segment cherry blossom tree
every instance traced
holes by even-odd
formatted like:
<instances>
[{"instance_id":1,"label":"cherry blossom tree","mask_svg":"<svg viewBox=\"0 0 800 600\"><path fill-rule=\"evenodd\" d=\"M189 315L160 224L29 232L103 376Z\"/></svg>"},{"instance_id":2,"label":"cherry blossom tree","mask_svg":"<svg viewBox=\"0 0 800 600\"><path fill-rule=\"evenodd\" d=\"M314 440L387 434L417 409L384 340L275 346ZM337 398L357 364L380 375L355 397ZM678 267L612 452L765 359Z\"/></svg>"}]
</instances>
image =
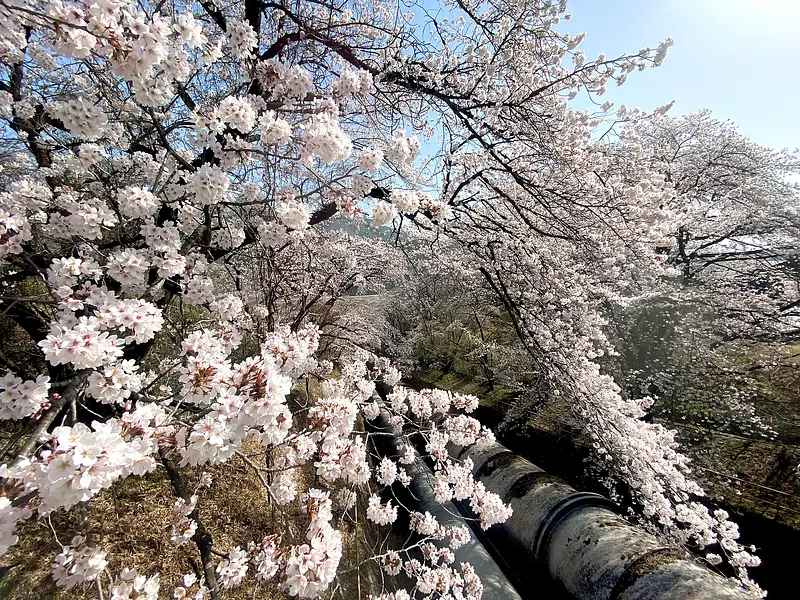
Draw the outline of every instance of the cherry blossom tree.
<instances>
[{"instance_id":1,"label":"cherry blossom tree","mask_svg":"<svg viewBox=\"0 0 800 600\"><path fill-rule=\"evenodd\" d=\"M695 355L706 358L710 370L714 363L733 370L738 355L761 354L771 348L781 348L796 341L797 329L798 277L796 263L800 199L795 181L798 164L795 152L768 150L742 136L732 124L715 121L707 111L675 119L663 117L638 123L624 130L620 142L623 153L640 148L649 154L652 166L664 175L675 191L667 206L674 215L672 244L663 249L675 272L644 293L642 301L672 305L674 328L683 330L680 335L667 335L676 354L687 354L678 348L692 346ZM650 363L650 370L669 365L669 352Z\"/></svg>"},{"instance_id":2,"label":"cherry blossom tree","mask_svg":"<svg viewBox=\"0 0 800 600\"><path fill-rule=\"evenodd\" d=\"M718 315L711 327L720 341L780 342L793 343L797 336L798 276L796 261L799 198L796 177L800 163L796 152L769 150L747 139L731 124L715 121L707 110L676 119L664 117L637 123L623 133L621 143L635 152L638 147L649 154L652 167L663 174L675 192L666 207L673 213L674 240L667 261L680 270L684 291L698 290L696 302L712 307Z\"/></svg>"},{"instance_id":3,"label":"cherry blossom tree","mask_svg":"<svg viewBox=\"0 0 800 600\"><path fill-rule=\"evenodd\" d=\"M758 380L760 371L781 364L787 355L787 346L796 342L798 287L796 260L799 197L796 185L797 153L769 150L745 138L732 124L715 121L707 110L683 117L640 120L622 130L619 141L620 160L627 161L629 152L640 155L665 177L674 192L665 207L673 213L671 243L661 250L672 271L653 286L641 288L641 296L616 315L620 328L618 348L622 354L622 371L628 371L634 394L646 387L661 397L655 412L673 420L701 419L701 423L748 436L775 436L775 432L755 413L755 400L770 393ZM680 408L688 397L702 411L694 417Z\"/></svg>"},{"instance_id":4,"label":"cherry blossom tree","mask_svg":"<svg viewBox=\"0 0 800 600\"><path fill-rule=\"evenodd\" d=\"M25 521L91 502L118 480L164 469L174 491L171 543L197 545L203 569L168 584L176 597L216 598L241 584L248 572L299 597L319 597L334 583L342 553L342 534L332 526L333 498L343 499L347 511L352 490L370 491L410 482L405 469L386 457L373 473L362 419L375 418L374 377L394 385L400 374L385 361L368 369L368 355L353 344L336 365L315 359L321 331L309 321L350 289L391 276L391 253L364 239L314 227L336 215L361 219L363 198L385 198L390 193L368 176L390 160L383 179L407 167L419 147L416 139L367 121L381 117L370 97L376 71L340 64L342 55L364 46L377 48L396 32L391 5L360 9L359 18L335 8L302 7L298 14L277 4L139 6L115 1L100 3L22 3L4 7L3 58L8 77L0 87L9 148L4 164L1 227L5 313L24 338L23 351L4 355L3 419L22 422L3 467L2 550L12 547ZM192 468L238 461L254 472L279 510L297 497L309 507L306 532L287 527L232 548L218 548L203 521L202 489L214 484L206 473L192 484ZM459 485L487 527L509 514L502 503L447 457L444 446L453 435L467 443L490 436L477 422L439 418L454 409L475 409L476 399L440 392L398 393L392 404L392 426L412 425L429 437L437 471ZM129 568L109 572L107 552L91 543L88 532L74 537L52 561L55 584L68 588L94 581L114 598L157 597L162 584L158 573L140 574ZM367 556L395 573L402 566L418 580L417 588L444 584L467 597L480 597L480 583L468 565L451 567L453 552L412 554L440 538L463 544L465 531L444 528L422 514L413 546ZM295 381L313 379L322 388L297 417L286 399ZM395 520L397 507L373 494L366 517L382 527ZM383 202L371 210L374 227L391 223L395 205ZM314 472L318 487L298 489L298 471ZM327 36L340 32L353 42L351 51ZM40 362L26 360L32 350L42 353ZM473 433L458 433L465 422Z\"/></svg>"},{"instance_id":5,"label":"cherry blossom tree","mask_svg":"<svg viewBox=\"0 0 800 600\"><path fill-rule=\"evenodd\" d=\"M425 230L412 230L402 246L402 255L406 262L405 283L391 290L387 317L390 325L391 346L387 350L396 362L421 373L439 369L443 375L454 371L478 377L490 393L496 384L518 387L531 381L530 364L504 309L474 264L472 259L457 242L449 237L435 237Z\"/></svg>"},{"instance_id":6,"label":"cherry blossom tree","mask_svg":"<svg viewBox=\"0 0 800 600\"><path fill-rule=\"evenodd\" d=\"M394 1L363 3L218 1L155 3L16 0L2 3L0 107L4 139L0 228L4 313L20 343L3 355L2 417L17 423L0 472L6 493L0 502L1 550L12 547L26 522L90 503L119 480L164 471L173 490L172 544L195 544L203 567L175 582L127 568L109 571L109 555L80 530L53 560L54 582L67 588L93 581L115 598L154 597L165 584L175 597L218 598L250 577L273 582L292 596L320 597L335 583L344 545L333 517L333 498L348 511L354 490L369 498L366 518L381 527L395 521L398 506L387 495L392 484L407 485L406 465L416 460L410 434L422 432L423 452L437 473L437 498L468 500L484 528L504 520L511 510L447 455L446 443L470 444L493 437L475 420L458 413L475 410L477 398L442 392L396 389L384 405L374 401L374 380L397 384L398 369L350 342L337 350L335 365L319 352L321 339L336 334L324 308L359 284L382 286L399 271L394 254L403 226L446 237L463 248L464 264L504 305L522 346L554 392L567 395L615 475L633 489L641 514L677 542L702 547L718 542L747 586L746 567L758 562L736 542L736 525L695 501L702 494L668 430L639 420L647 402L627 400L596 360L612 350L604 335L600 304L624 299L632 278L651 274L672 222L661 208L672 195L667 178L633 151L625 162L591 135L611 106L594 115L569 109L568 101L580 92L600 97L607 86L664 60L672 40L617 58L586 58L579 36L559 32L567 2L457 1L432 14L421 4L413 14ZM203 490L214 483L196 469L235 462L255 475L278 510L297 499L308 508L303 531L290 526L219 549L203 519ZM464 542L464 529L443 528L429 515L413 516L414 541L397 550L374 549L366 559L411 576L417 598L442 588L456 598L480 598L481 587L469 565L453 565L452 547ZM407 446L399 459L373 457L366 423L384 413ZM337 233L336 219L366 220L372 228L396 228L393 246ZM298 409L289 404L292 388L307 390L318 387Z\"/></svg>"}]
</instances>

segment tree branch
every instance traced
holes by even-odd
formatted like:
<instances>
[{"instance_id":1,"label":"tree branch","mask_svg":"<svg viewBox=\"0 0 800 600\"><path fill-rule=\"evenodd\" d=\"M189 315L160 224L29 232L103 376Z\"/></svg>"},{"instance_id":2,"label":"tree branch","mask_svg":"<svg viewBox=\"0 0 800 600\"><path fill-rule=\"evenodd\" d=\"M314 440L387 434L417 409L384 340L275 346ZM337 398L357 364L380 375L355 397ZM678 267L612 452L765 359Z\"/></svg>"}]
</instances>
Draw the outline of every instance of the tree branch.
<instances>
[{"instance_id":1,"label":"tree branch","mask_svg":"<svg viewBox=\"0 0 800 600\"><path fill-rule=\"evenodd\" d=\"M212 600L219 600L220 596L218 583L212 557L213 538L202 522L199 516L199 511L196 507L188 516L198 525L192 539L199 550L206 582L211 594ZM170 480L174 493L188 503L191 499L192 494L184 478L175 463L169 458L167 449L160 447L159 452L164 467Z\"/></svg>"}]
</instances>

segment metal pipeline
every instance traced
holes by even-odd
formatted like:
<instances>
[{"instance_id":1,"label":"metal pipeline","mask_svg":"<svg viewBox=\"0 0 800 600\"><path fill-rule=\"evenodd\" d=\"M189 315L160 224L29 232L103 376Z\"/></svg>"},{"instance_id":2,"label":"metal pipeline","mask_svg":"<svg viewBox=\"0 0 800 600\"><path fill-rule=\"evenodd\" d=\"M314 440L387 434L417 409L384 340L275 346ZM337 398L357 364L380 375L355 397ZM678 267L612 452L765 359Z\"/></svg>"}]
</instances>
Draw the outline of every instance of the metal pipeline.
<instances>
[{"instance_id":1,"label":"metal pipeline","mask_svg":"<svg viewBox=\"0 0 800 600\"><path fill-rule=\"evenodd\" d=\"M433 487L434 475L420 456L416 455L415 461L407 468L412 480L408 488L409 494L405 494L402 504L420 512L429 512L443 526L456 526L466 524L455 505L450 502L440 503L436 501ZM474 569L483 584L483 600L522 600L514 587L486 549L470 530L470 538L468 542L454 551L456 563L468 562ZM367 423L368 430L375 434L371 437L374 450L380 455L396 459L403 453L398 436L390 435L389 414L383 407L379 417ZM372 398L382 404L380 397L376 395ZM445 545L443 541L437 545Z\"/></svg>"},{"instance_id":2,"label":"metal pipeline","mask_svg":"<svg viewBox=\"0 0 800 600\"><path fill-rule=\"evenodd\" d=\"M513 508L513 515L505 523L493 526L486 533L486 537L518 581L528 590L543 573L576 600L745 600L753 597L722 576L699 564L684 550L664 547L656 537L629 523L613 511L614 505L610 500L597 494L577 491L500 444L481 450L472 447L451 449L451 455L460 459L471 458L474 464L474 475L487 489L500 495Z\"/></svg>"},{"instance_id":3,"label":"metal pipeline","mask_svg":"<svg viewBox=\"0 0 800 600\"><path fill-rule=\"evenodd\" d=\"M580 492L498 443L483 449L450 447L451 456L458 459L472 458L474 477L512 506L513 514L505 523L495 525L479 535L498 560L494 561L474 533L470 546L491 561L490 573L500 570L499 563L508 577L490 598L518 598L503 591L512 589L509 577L524 598L541 598L544 591L548 598L565 595L574 600L752 600L754 596L698 562L685 550L665 546L654 536L625 520L615 512L616 507L612 501L599 494ZM434 513L437 505L433 499L432 473L418 455L413 480L421 485L414 493L424 500L428 511L437 516L452 510L452 502ZM383 400L392 389L378 381L377 392ZM474 518L464 503L456 503L464 517ZM379 420L388 430L388 412L383 408ZM543 589L542 581L549 582L552 591ZM397 453L399 440L390 437Z\"/></svg>"}]
</instances>

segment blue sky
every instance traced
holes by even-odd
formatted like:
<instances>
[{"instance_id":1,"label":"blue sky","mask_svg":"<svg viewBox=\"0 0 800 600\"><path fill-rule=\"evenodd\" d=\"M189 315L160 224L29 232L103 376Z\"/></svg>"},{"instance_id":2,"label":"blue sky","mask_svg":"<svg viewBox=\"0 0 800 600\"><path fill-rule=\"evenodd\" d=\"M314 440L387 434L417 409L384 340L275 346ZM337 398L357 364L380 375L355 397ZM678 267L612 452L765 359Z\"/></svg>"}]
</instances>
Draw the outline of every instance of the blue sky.
<instances>
[{"instance_id":1,"label":"blue sky","mask_svg":"<svg viewBox=\"0 0 800 600\"><path fill-rule=\"evenodd\" d=\"M608 57L635 52L646 46L655 47L660 40L672 36L676 42L661 68L631 73L624 86L611 85L603 98L632 107L651 109L673 100L677 101L669 114L675 116L703 108L710 108L717 119L733 121L742 133L758 143L775 148L800 147L800 0L569 0L568 9L573 15L573 19L558 26L573 33L587 32L587 37L582 46L589 59L604 51Z\"/></svg>"}]
</instances>

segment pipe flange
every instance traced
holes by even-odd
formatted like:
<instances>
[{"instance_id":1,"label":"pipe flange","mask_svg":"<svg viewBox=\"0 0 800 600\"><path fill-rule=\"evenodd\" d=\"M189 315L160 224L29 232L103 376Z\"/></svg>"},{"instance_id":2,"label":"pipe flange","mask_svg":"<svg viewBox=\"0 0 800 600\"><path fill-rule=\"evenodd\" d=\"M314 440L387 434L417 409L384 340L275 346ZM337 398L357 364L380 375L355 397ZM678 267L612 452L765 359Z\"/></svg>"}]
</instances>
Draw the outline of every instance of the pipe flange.
<instances>
[{"instance_id":1,"label":"pipe flange","mask_svg":"<svg viewBox=\"0 0 800 600\"><path fill-rule=\"evenodd\" d=\"M545 552L553 532L563 519L577 509L585 507L596 507L605 508L616 512L616 505L607 497L591 492L573 492L558 502L546 513L539 526L531 548L535 564L540 565L545 564Z\"/></svg>"}]
</instances>

